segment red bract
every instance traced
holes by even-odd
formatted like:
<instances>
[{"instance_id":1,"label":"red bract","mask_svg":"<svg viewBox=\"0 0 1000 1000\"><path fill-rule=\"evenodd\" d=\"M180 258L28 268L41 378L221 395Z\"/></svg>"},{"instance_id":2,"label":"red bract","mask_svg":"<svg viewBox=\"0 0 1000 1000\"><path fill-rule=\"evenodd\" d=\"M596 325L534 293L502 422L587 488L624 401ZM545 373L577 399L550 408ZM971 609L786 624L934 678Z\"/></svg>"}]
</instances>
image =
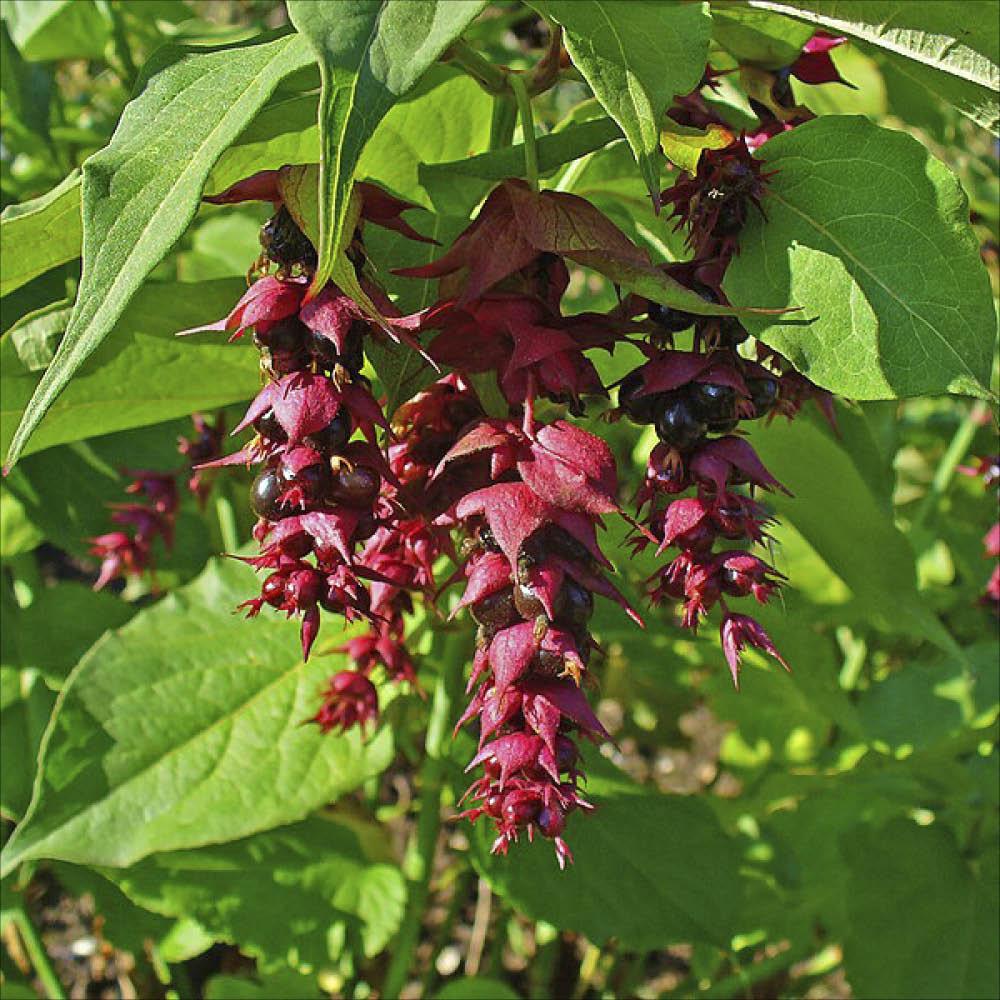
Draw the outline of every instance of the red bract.
<instances>
[{"instance_id":1,"label":"red bract","mask_svg":"<svg viewBox=\"0 0 1000 1000\"><path fill-rule=\"evenodd\" d=\"M841 83L853 89L858 89L843 79L834 65L829 53L833 49L847 42L847 37L834 37L820 31L815 34L805 45L801 54L788 68L790 74L805 83L814 85L833 82Z\"/></svg>"},{"instance_id":2,"label":"red bract","mask_svg":"<svg viewBox=\"0 0 1000 1000\"><path fill-rule=\"evenodd\" d=\"M754 619L743 615L727 613L723 620L720 629L723 650L730 668L734 684L739 689L739 671L743 650L748 644L767 653L779 661L786 670L790 669L775 647L765 630Z\"/></svg>"},{"instance_id":3,"label":"red bract","mask_svg":"<svg viewBox=\"0 0 1000 1000\"><path fill-rule=\"evenodd\" d=\"M457 297L459 306L466 305L517 272L533 267L542 255L555 254L588 266L601 256L642 265L648 264L648 256L592 205L575 195L553 191L534 192L523 180L507 180L497 186L484 203L476 219L456 240L444 256L428 265L395 271L400 275L423 278L453 276L441 285L442 298ZM533 294L537 290L529 284L527 290Z\"/></svg>"},{"instance_id":4,"label":"red bract","mask_svg":"<svg viewBox=\"0 0 1000 1000\"><path fill-rule=\"evenodd\" d=\"M316 723L323 734L339 728L344 733L360 723L363 732L368 723L378 718L378 706L377 691L369 679L355 671L342 671L332 677L322 696L323 702L317 714L307 721Z\"/></svg>"}]
</instances>

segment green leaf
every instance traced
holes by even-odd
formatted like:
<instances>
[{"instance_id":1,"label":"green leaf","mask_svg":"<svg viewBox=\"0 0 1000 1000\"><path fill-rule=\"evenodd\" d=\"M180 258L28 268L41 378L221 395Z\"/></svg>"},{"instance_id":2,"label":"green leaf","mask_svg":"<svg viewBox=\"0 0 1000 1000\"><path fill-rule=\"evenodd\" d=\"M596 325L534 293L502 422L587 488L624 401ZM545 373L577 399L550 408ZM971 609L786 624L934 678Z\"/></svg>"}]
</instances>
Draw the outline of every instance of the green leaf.
<instances>
[{"instance_id":1,"label":"green leaf","mask_svg":"<svg viewBox=\"0 0 1000 1000\"><path fill-rule=\"evenodd\" d=\"M92 0L4 0L0 6L0 15L7 23L11 37L24 59L34 61L49 61L69 59L84 59L99 60L103 59L104 47L110 36L110 23L101 14Z\"/></svg>"},{"instance_id":2,"label":"green leaf","mask_svg":"<svg viewBox=\"0 0 1000 1000\"><path fill-rule=\"evenodd\" d=\"M94 910L101 920L101 937L118 948L129 952L138 959L145 954L147 941L157 945L176 925L175 921L136 905L110 880L95 870L76 865L58 864L52 866L59 883L66 892L78 897L89 894L94 902ZM200 951L212 945L210 940Z\"/></svg>"},{"instance_id":3,"label":"green leaf","mask_svg":"<svg viewBox=\"0 0 1000 1000\"><path fill-rule=\"evenodd\" d=\"M884 53L895 67L926 89L925 99L930 102L945 100L995 135L1000 131L1000 34L997 30L997 3L942 3L937 0L763 0L748 0L751 7L788 15L836 35L848 35Z\"/></svg>"},{"instance_id":4,"label":"green leaf","mask_svg":"<svg viewBox=\"0 0 1000 1000\"><path fill-rule=\"evenodd\" d=\"M82 184L84 244L84 268L74 313L57 354L32 397L8 451L6 465L11 467L52 403L84 361L108 335L136 291L181 234L195 214L205 179L220 154L235 138L283 77L308 63L308 46L294 35L272 41L210 51L169 47L159 50L136 96L126 107L111 143L84 163Z\"/></svg>"},{"instance_id":5,"label":"green leaf","mask_svg":"<svg viewBox=\"0 0 1000 1000\"><path fill-rule=\"evenodd\" d=\"M787 66L794 62L813 33L812 28L797 21L761 10L718 5L712 9L712 32L714 39L740 62L750 63L772 70Z\"/></svg>"},{"instance_id":6,"label":"green leaf","mask_svg":"<svg viewBox=\"0 0 1000 1000\"><path fill-rule=\"evenodd\" d=\"M65 300L60 300L26 315L10 328L9 337L18 359L27 372L43 371L52 360L65 329L72 311L72 304Z\"/></svg>"},{"instance_id":7,"label":"green leaf","mask_svg":"<svg viewBox=\"0 0 1000 1000\"><path fill-rule=\"evenodd\" d=\"M50 269L80 256L82 241L82 227L80 211L80 172L75 170L47 194L20 204L8 206L0 215L0 295L5 295Z\"/></svg>"},{"instance_id":8,"label":"green leaf","mask_svg":"<svg viewBox=\"0 0 1000 1000\"><path fill-rule=\"evenodd\" d=\"M445 65L436 65L429 69L418 86L392 108L380 123L361 154L356 171L357 178L375 181L400 196L425 206L444 211L430 195L434 193L425 181L424 170L435 170L442 161L464 161L478 151L487 147L489 140L492 99L477 83L464 73ZM468 215L474 202L457 214Z\"/></svg>"},{"instance_id":9,"label":"green leaf","mask_svg":"<svg viewBox=\"0 0 1000 1000\"><path fill-rule=\"evenodd\" d=\"M319 60L322 83L319 113L321 148L319 261L313 285L317 290L329 279L335 265L336 249L349 201L353 176L363 147L391 106L418 82L423 74L483 8L485 0L456 0L427 2L417 5L396 0L350 0L333 5L291 0L288 6L291 23L308 38Z\"/></svg>"},{"instance_id":10,"label":"green leaf","mask_svg":"<svg viewBox=\"0 0 1000 1000\"><path fill-rule=\"evenodd\" d=\"M936 998L940 997L991 998L1000 994L997 916L996 846L985 852L992 860L978 878L970 871L950 830L939 822L923 828L899 817L878 830L862 828L841 840L848 873L846 890L848 922L844 946L844 970L857 996L878 997Z\"/></svg>"},{"instance_id":11,"label":"green leaf","mask_svg":"<svg viewBox=\"0 0 1000 1000\"><path fill-rule=\"evenodd\" d=\"M666 157L673 163L693 176L696 171L703 149L721 149L733 142L734 137L724 126L713 124L704 130L684 127L669 120L660 134L660 145Z\"/></svg>"},{"instance_id":12,"label":"green leaf","mask_svg":"<svg viewBox=\"0 0 1000 1000\"><path fill-rule=\"evenodd\" d=\"M370 957L383 950L400 924L406 897L406 883L397 866L367 857L357 833L345 825L319 817L223 845L157 854L123 871L106 872L134 903L168 916L193 918L217 939L239 944L242 952L257 958L265 969L283 965L321 967L338 958L343 948Z\"/></svg>"},{"instance_id":13,"label":"green leaf","mask_svg":"<svg viewBox=\"0 0 1000 1000\"><path fill-rule=\"evenodd\" d=\"M32 551L44 538L44 532L33 523L23 503L4 483L0 483L0 559L7 559L22 553Z\"/></svg>"},{"instance_id":14,"label":"green leaf","mask_svg":"<svg viewBox=\"0 0 1000 1000\"><path fill-rule=\"evenodd\" d=\"M582 933L598 946L614 936L627 949L648 950L675 941L712 942L726 947L733 932L741 896L736 845L726 837L707 804L694 799L669 796L639 786L595 753L586 751L586 797L599 806L590 816L574 812L565 835L576 861L560 875L551 842L542 837L514 846L507 858L488 854L495 833L486 818L476 822L473 840L473 860L497 893L529 917Z\"/></svg>"},{"instance_id":15,"label":"green leaf","mask_svg":"<svg viewBox=\"0 0 1000 1000\"><path fill-rule=\"evenodd\" d=\"M754 428L750 441L771 473L793 493L792 497L772 493L768 501L780 518L790 521L854 594L865 610L886 628L922 635L949 653L961 655L951 637L920 598L916 588L915 556L907 541L894 524L887 485L876 446L862 417L844 407L837 407L838 435L810 408L791 422L780 420L764 428Z\"/></svg>"},{"instance_id":16,"label":"green leaf","mask_svg":"<svg viewBox=\"0 0 1000 1000\"><path fill-rule=\"evenodd\" d=\"M231 611L260 586L249 568L233 560L214 561L198 579L134 618L128 625L98 642L71 673L42 743L42 765L32 804L2 853L3 873L31 857L124 867L156 851L184 849L238 838L300 819L381 771L392 757L392 733L385 727L365 742L357 730L345 736L320 736L316 728L299 724L315 712L322 683L331 670L331 659L316 655L308 666L301 663L296 626L268 613L248 622Z\"/></svg>"},{"instance_id":17,"label":"green leaf","mask_svg":"<svg viewBox=\"0 0 1000 1000\"><path fill-rule=\"evenodd\" d=\"M204 989L205 1000L273 1000L276 996L286 1000L317 1000L327 994L321 994L314 975L306 976L285 968L251 979L240 976L221 974L213 975L206 983Z\"/></svg>"},{"instance_id":18,"label":"green leaf","mask_svg":"<svg viewBox=\"0 0 1000 1000\"><path fill-rule=\"evenodd\" d=\"M566 48L575 66L579 69L608 113L621 127L630 144L654 204L658 203L660 187L658 166L654 154L658 151L660 120L675 95L686 94L697 86L707 63L711 21L707 3L666 4L649 0L625 4L598 0L535 0L530 4L544 16L563 26Z\"/></svg>"},{"instance_id":19,"label":"green leaf","mask_svg":"<svg viewBox=\"0 0 1000 1000\"><path fill-rule=\"evenodd\" d=\"M949 392L987 395L997 324L989 282L969 220L968 201L954 175L910 135L881 128L862 117L830 116L815 119L769 141L759 151L771 176L764 201L766 220L754 212L741 237L741 252L726 270L725 289L731 301L802 308L793 318L745 317L746 329L789 358L798 370L826 389L857 399L880 399Z\"/></svg>"},{"instance_id":20,"label":"green leaf","mask_svg":"<svg viewBox=\"0 0 1000 1000\"><path fill-rule=\"evenodd\" d=\"M479 976L472 976L449 981L433 994L433 1000L519 1000L519 994L503 981Z\"/></svg>"},{"instance_id":21,"label":"green leaf","mask_svg":"<svg viewBox=\"0 0 1000 1000\"><path fill-rule=\"evenodd\" d=\"M25 453L120 430L156 423L200 410L210 410L252 397L259 387L256 353L242 342L226 344L224 334L207 333L177 339L176 332L224 317L245 290L245 282L236 278L194 283L147 283L136 295L99 349L87 360L65 392L52 405L25 449ZM0 446L6 448L27 405L37 391L38 377L19 360L14 339L4 336L0 349L3 373L0 379Z\"/></svg>"}]
</instances>

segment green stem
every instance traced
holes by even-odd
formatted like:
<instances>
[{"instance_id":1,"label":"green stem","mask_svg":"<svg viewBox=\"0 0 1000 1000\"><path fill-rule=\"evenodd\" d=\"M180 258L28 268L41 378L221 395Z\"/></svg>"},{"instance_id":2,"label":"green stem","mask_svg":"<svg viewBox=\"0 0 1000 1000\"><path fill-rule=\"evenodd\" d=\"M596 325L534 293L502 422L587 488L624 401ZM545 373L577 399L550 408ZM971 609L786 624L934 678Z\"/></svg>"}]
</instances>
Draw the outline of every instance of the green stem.
<instances>
[{"instance_id":1,"label":"green stem","mask_svg":"<svg viewBox=\"0 0 1000 1000\"><path fill-rule=\"evenodd\" d=\"M525 167L526 177L533 191L539 190L537 149L535 140L533 116L530 99L523 78L516 74L510 74L509 83L517 102L522 128L525 156Z\"/></svg>"},{"instance_id":2,"label":"green stem","mask_svg":"<svg viewBox=\"0 0 1000 1000\"><path fill-rule=\"evenodd\" d=\"M503 94L507 88L507 75L504 70L496 66L481 56L465 42L459 40L452 44L447 53L447 58L458 65L476 80L484 89L493 94Z\"/></svg>"},{"instance_id":3,"label":"green stem","mask_svg":"<svg viewBox=\"0 0 1000 1000\"><path fill-rule=\"evenodd\" d=\"M10 916L18 930L28 956L43 987L46 1000L65 1000L65 994L49 960L48 955L34 926L24 909L19 906L10 912Z\"/></svg>"},{"instance_id":4,"label":"green stem","mask_svg":"<svg viewBox=\"0 0 1000 1000\"><path fill-rule=\"evenodd\" d=\"M231 498L229 482L224 480L216 484L214 504L224 552L235 553L239 547L239 538L235 513Z\"/></svg>"},{"instance_id":5,"label":"green stem","mask_svg":"<svg viewBox=\"0 0 1000 1000\"><path fill-rule=\"evenodd\" d=\"M938 465L930 487L914 517L911 527L917 527L923 524L934 511L938 503L950 484L958 464L968 451L976 431L989 411L985 401L977 401L959 426Z\"/></svg>"},{"instance_id":6,"label":"green stem","mask_svg":"<svg viewBox=\"0 0 1000 1000\"><path fill-rule=\"evenodd\" d=\"M517 118L517 104L509 94L499 94L494 97L493 104L489 145L489 150L497 150L511 145L514 128Z\"/></svg>"},{"instance_id":7,"label":"green stem","mask_svg":"<svg viewBox=\"0 0 1000 1000\"><path fill-rule=\"evenodd\" d=\"M806 945L792 946L775 956L755 962L716 982L708 989L697 994L699 998L723 1000L731 997L750 993L752 986L771 977L804 959L817 948L811 943Z\"/></svg>"},{"instance_id":8,"label":"green stem","mask_svg":"<svg viewBox=\"0 0 1000 1000\"><path fill-rule=\"evenodd\" d=\"M462 667L466 659L467 635L465 629L447 634L439 662L443 665L435 688L425 741L426 754L421 770L420 809L416 834L404 860L403 869L408 881L408 896L406 910L383 986L382 995L388 998L398 997L405 983L419 939L422 919L425 913L440 826L441 800L445 769L444 750L450 729L454 704L461 689Z\"/></svg>"}]
</instances>

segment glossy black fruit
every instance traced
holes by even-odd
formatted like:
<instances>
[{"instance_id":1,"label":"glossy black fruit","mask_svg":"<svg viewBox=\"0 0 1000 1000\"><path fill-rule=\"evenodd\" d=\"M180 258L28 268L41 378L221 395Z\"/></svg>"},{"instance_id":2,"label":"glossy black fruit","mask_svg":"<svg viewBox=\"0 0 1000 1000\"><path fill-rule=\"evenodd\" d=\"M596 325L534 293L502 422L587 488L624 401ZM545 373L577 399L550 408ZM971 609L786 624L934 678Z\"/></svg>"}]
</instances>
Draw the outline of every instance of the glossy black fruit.
<instances>
[{"instance_id":1,"label":"glossy black fruit","mask_svg":"<svg viewBox=\"0 0 1000 1000\"><path fill-rule=\"evenodd\" d=\"M712 235L716 237L722 237L734 235L742 229L745 217L745 207L742 199L735 197L730 197L721 206L712 229Z\"/></svg>"},{"instance_id":2,"label":"glossy black fruit","mask_svg":"<svg viewBox=\"0 0 1000 1000\"><path fill-rule=\"evenodd\" d=\"M350 414L346 408L341 408L327 426L303 439L304 444L325 455L332 455L342 452L348 441L352 432L352 423Z\"/></svg>"},{"instance_id":3,"label":"glossy black fruit","mask_svg":"<svg viewBox=\"0 0 1000 1000\"><path fill-rule=\"evenodd\" d=\"M294 486L299 488L307 500L311 503L320 499L326 491L329 484L330 474L325 463L319 462L293 471L284 464L279 467L279 475L286 489Z\"/></svg>"},{"instance_id":4,"label":"glossy black fruit","mask_svg":"<svg viewBox=\"0 0 1000 1000\"><path fill-rule=\"evenodd\" d=\"M728 419L719 421L712 421L708 423L707 428L709 433L718 434L727 434L736 428L739 423L739 418L735 415Z\"/></svg>"},{"instance_id":5,"label":"glossy black fruit","mask_svg":"<svg viewBox=\"0 0 1000 1000\"><path fill-rule=\"evenodd\" d=\"M639 424L649 424L654 422L661 402L661 394L652 394L644 396L637 395L643 387L644 381L640 370L636 369L628 374L621 383L618 390L618 403L632 421Z\"/></svg>"},{"instance_id":6,"label":"glossy black fruit","mask_svg":"<svg viewBox=\"0 0 1000 1000\"><path fill-rule=\"evenodd\" d=\"M664 404L657 418L655 426L657 434L663 443L683 451L692 447L703 438L707 430L706 423L697 416L687 395L677 394L671 396Z\"/></svg>"},{"instance_id":7,"label":"glossy black fruit","mask_svg":"<svg viewBox=\"0 0 1000 1000\"><path fill-rule=\"evenodd\" d=\"M279 498L286 488L281 479L276 469L266 469L258 475L251 486L250 503L252 510L260 517L269 520L277 520L289 513L283 510Z\"/></svg>"},{"instance_id":8,"label":"glossy black fruit","mask_svg":"<svg viewBox=\"0 0 1000 1000\"><path fill-rule=\"evenodd\" d=\"M513 589L513 601L519 615L526 620L532 620L546 614L544 605L536 587L529 583L516 582Z\"/></svg>"},{"instance_id":9,"label":"glossy black fruit","mask_svg":"<svg viewBox=\"0 0 1000 1000\"><path fill-rule=\"evenodd\" d=\"M287 441L287 433L277 419L273 409L269 409L252 423L256 432L269 441L279 443Z\"/></svg>"},{"instance_id":10,"label":"glossy black fruit","mask_svg":"<svg viewBox=\"0 0 1000 1000\"><path fill-rule=\"evenodd\" d=\"M557 596L555 609L556 617L556 624L564 625L573 630L585 626L592 616L594 609L594 597L591 591L571 578L567 578Z\"/></svg>"},{"instance_id":11,"label":"glossy black fruit","mask_svg":"<svg viewBox=\"0 0 1000 1000\"><path fill-rule=\"evenodd\" d=\"M355 508L366 508L371 506L378 494L381 483L381 478L377 471L368 467L357 466L352 469L344 467L340 469L333 475L328 495L332 502Z\"/></svg>"},{"instance_id":12,"label":"glossy black fruit","mask_svg":"<svg viewBox=\"0 0 1000 1000\"><path fill-rule=\"evenodd\" d=\"M695 382L686 387L693 412L697 418L707 423L726 421L731 419L735 414L736 400L735 390L730 386L712 383Z\"/></svg>"},{"instance_id":13,"label":"glossy black fruit","mask_svg":"<svg viewBox=\"0 0 1000 1000\"><path fill-rule=\"evenodd\" d=\"M316 252L311 243L299 228L286 208L282 206L272 218L265 223L260 232L260 243L268 259L280 266L289 267L295 264L314 267L317 261Z\"/></svg>"},{"instance_id":14,"label":"glossy black fruit","mask_svg":"<svg viewBox=\"0 0 1000 1000\"><path fill-rule=\"evenodd\" d=\"M694 314L672 307L664 306L649 300L648 307L648 316L664 333L674 333L679 332L691 326L698 317ZM718 297L712 289L698 281L694 281L689 288L706 301L714 303L718 301Z\"/></svg>"},{"instance_id":15,"label":"glossy black fruit","mask_svg":"<svg viewBox=\"0 0 1000 1000\"><path fill-rule=\"evenodd\" d=\"M777 401L780 389L777 379L769 377L747 379L747 385L751 395L751 401L755 409L755 417L761 417L767 414L773 407Z\"/></svg>"},{"instance_id":16,"label":"glossy black fruit","mask_svg":"<svg viewBox=\"0 0 1000 1000\"><path fill-rule=\"evenodd\" d=\"M254 344L260 348L266 348L273 353L290 354L300 352L304 350L311 334L307 327L295 317L289 317L276 323L263 332L254 333Z\"/></svg>"},{"instance_id":17,"label":"glossy black fruit","mask_svg":"<svg viewBox=\"0 0 1000 1000\"><path fill-rule=\"evenodd\" d=\"M487 596L470 606L470 612L473 618L479 625L498 630L517 623L520 619L511 587Z\"/></svg>"}]
</instances>

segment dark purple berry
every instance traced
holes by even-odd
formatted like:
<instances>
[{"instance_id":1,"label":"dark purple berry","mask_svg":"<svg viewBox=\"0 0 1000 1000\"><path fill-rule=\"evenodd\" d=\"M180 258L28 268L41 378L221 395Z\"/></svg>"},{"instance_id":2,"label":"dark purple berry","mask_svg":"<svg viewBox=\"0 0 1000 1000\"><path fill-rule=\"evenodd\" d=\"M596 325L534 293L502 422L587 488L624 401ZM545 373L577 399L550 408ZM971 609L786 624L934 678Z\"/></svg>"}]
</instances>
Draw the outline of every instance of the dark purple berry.
<instances>
[{"instance_id":1,"label":"dark purple berry","mask_svg":"<svg viewBox=\"0 0 1000 1000\"><path fill-rule=\"evenodd\" d=\"M276 520L288 515L283 509L279 499L285 488L276 469L266 469L258 475L251 486L250 499L251 508L259 517L269 520Z\"/></svg>"},{"instance_id":2,"label":"dark purple berry","mask_svg":"<svg viewBox=\"0 0 1000 1000\"><path fill-rule=\"evenodd\" d=\"M718 212L715 223L712 228L712 235L716 237L723 237L735 235L742 229L745 217L744 200L738 197L730 197L724 202Z\"/></svg>"},{"instance_id":3,"label":"dark purple berry","mask_svg":"<svg viewBox=\"0 0 1000 1000\"><path fill-rule=\"evenodd\" d=\"M287 441L287 433L278 420L273 409L269 409L254 421L253 426L256 432L269 441L276 443L281 443Z\"/></svg>"},{"instance_id":4,"label":"dark purple berry","mask_svg":"<svg viewBox=\"0 0 1000 1000\"><path fill-rule=\"evenodd\" d=\"M567 578L557 596L554 610L557 624L564 624L572 628L585 626L592 616L594 609L594 598L592 592L571 578Z\"/></svg>"},{"instance_id":5,"label":"dark purple berry","mask_svg":"<svg viewBox=\"0 0 1000 1000\"><path fill-rule=\"evenodd\" d=\"M763 417L771 410L777 401L780 387L777 379L769 377L747 379L747 384L755 411L755 417Z\"/></svg>"},{"instance_id":6,"label":"dark purple berry","mask_svg":"<svg viewBox=\"0 0 1000 1000\"><path fill-rule=\"evenodd\" d=\"M643 389L644 381L640 370L636 369L629 373L620 384L618 392L618 403L632 421L639 424L649 424L654 422L661 400L660 394L652 394L644 396L636 395Z\"/></svg>"},{"instance_id":7,"label":"dark purple berry","mask_svg":"<svg viewBox=\"0 0 1000 1000\"><path fill-rule=\"evenodd\" d=\"M266 348L273 354L292 354L304 351L310 335L308 328L296 317L289 317L276 323L263 332L255 332L254 337L254 344L260 348Z\"/></svg>"},{"instance_id":8,"label":"dark purple berry","mask_svg":"<svg viewBox=\"0 0 1000 1000\"><path fill-rule=\"evenodd\" d=\"M536 587L528 583L519 582L514 584L513 593L513 601L518 613L524 620L532 620L541 615L545 615L545 608Z\"/></svg>"},{"instance_id":9,"label":"dark purple berry","mask_svg":"<svg viewBox=\"0 0 1000 1000\"><path fill-rule=\"evenodd\" d=\"M278 573L273 573L265 579L261 589L261 597L265 602L274 607L278 607L284 602L284 595L286 578L282 575Z\"/></svg>"},{"instance_id":10,"label":"dark purple berry","mask_svg":"<svg viewBox=\"0 0 1000 1000\"><path fill-rule=\"evenodd\" d=\"M656 421L656 432L662 442L681 451L688 450L704 437L707 430L706 424L698 418L688 398L683 395L672 395L664 404Z\"/></svg>"},{"instance_id":11,"label":"dark purple berry","mask_svg":"<svg viewBox=\"0 0 1000 1000\"><path fill-rule=\"evenodd\" d=\"M309 267L315 267L317 261L316 252L308 238L303 234L286 208L282 206L273 217L266 222L260 231L260 242L265 254L270 261L284 267L300 264Z\"/></svg>"},{"instance_id":12,"label":"dark purple berry","mask_svg":"<svg viewBox=\"0 0 1000 1000\"><path fill-rule=\"evenodd\" d=\"M520 620L511 589L506 588L481 599L470 607L470 612L473 618L479 625L497 630L513 625Z\"/></svg>"},{"instance_id":13,"label":"dark purple berry","mask_svg":"<svg viewBox=\"0 0 1000 1000\"><path fill-rule=\"evenodd\" d=\"M715 434L727 434L736 428L739 423L739 417L735 415L728 419L717 421L710 421L707 425L708 432Z\"/></svg>"},{"instance_id":14,"label":"dark purple berry","mask_svg":"<svg viewBox=\"0 0 1000 1000\"><path fill-rule=\"evenodd\" d=\"M328 495L332 502L355 508L366 508L371 506L378 494L382 479L375 470L368 467L358 466L350 469L345 466L336 471L332 479Z\"/></svg>"},{"instance_id":15,"label":"dark purple berry","mask_svg":"<svg viewBox=\"0 0 1000 1000\"><path fill-rule=\"evenodd\" d=\"M353 430L351 416L347 409L342 407L331 421L323 428L304 438L303 443L307 446L327 456L342 452L348 441Z\"/></svg>"},{"instance_id":16,"label":"dark purple berry","mask_svg":"<svg viewBox=\"0 0 1000 1000\"><path fill-rule=\"evenodd\" d=\"M736 395L735 391L731 386L711 383L693 382L687 388L688 396L694 413L697 418L709 424L729 420L735 415Z\"/></svg>"}]
</instances>

